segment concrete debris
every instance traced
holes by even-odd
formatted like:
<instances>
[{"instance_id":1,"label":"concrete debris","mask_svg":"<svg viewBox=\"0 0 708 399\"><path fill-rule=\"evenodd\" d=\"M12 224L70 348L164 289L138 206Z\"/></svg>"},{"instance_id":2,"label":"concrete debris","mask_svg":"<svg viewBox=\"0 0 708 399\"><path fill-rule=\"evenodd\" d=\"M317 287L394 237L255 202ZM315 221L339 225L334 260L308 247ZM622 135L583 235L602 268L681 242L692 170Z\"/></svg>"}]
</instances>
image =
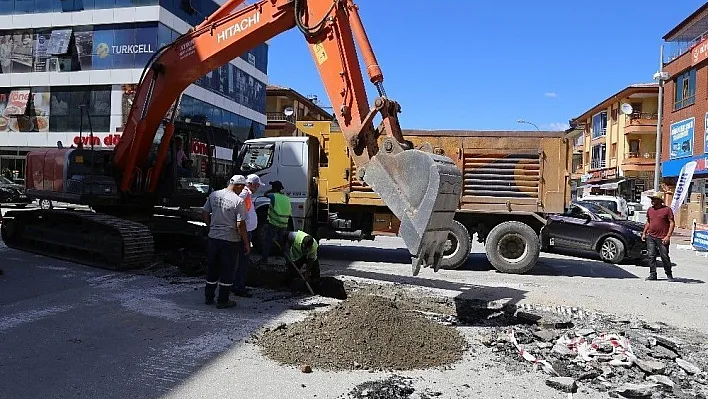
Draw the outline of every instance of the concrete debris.
<instances>
[{"instance_id":1,"label":"concrete debris","mask_svg":"<svg viewBox=\"0 0 708 399\"><path fill-rule=\"evenodd\" d=\"M652 334L651 337L655 339L657 342L657 344L661 345L676 352L678 352L680 348L680 342L675 339L656 334Z\"/></svg>"},{"instance_id":2,"label":"concrete debris","mask_svg":"<svg viewBox=\"0 0 708 399\"><path fill-rule=\"evenodd\" d=\"M572 328L573 324L568 315L555 313L545 310L534 310L524 311L518 310L515 315L517 318L530 324L535 324L541 327L549 329L561 329Z\"/></svg>"},{"instance_id":3,"label":"concrete debris","mask_svg":"<svg viewBox=\"0 0 708 399\"><path fill-rule=\"evenodd\" d=\"M675 360L679 367L680 367L689 374L693 375L701 372L701 369L693 364L692 363L680 358L675 359Z\"/></svg>"},{"instance_id":4,"label":"concrete debris","mask_svg":"<svg viewBox=\"0 0 708 399\"><path fill-rule=\"evenodd\" d=\"M660 386L657 384L641 384L625 383L613 391L624 397L631 398L638 398L651 397L653 392Z\"/></svg>"},{"instance_id":5,"label":"concrete debris","mask_svg":"<svg viewBox=\"0 0 708 399\"><path fill-rule=\"evenodd\" d=\"M659 359L664 359L673 360L679 357L677 353L673 351L662 346L656 346L648 353L653 357Z\"/></svg>"},{"instance_id":6,"label":"concrete debris","mask_svg":"<svg viewBox=\"0 0 708 399\"><path fill-rule=\"evenodd\" d=\"M634 363L643 371L649 374L663 374L667 366L663 363L658 361L639 359L636 359Z\"/></svg>"},{"instance_id":7,"label":"concrete debris","mask_svg":"<svg viewBox=\"0 0 708 399\"><path fill-rule=\"evenodd\" d=\"M567 377L551 377L546 380L546 385L566 393L573 393L577 392L577 384L574 378Z\"/></svg>"},{"instance_id":8,"label":"concrete debris","mask_svg":"<svg viewBox=\"0 0 708 399\"><path fill-rule=\"evenodd\" d=\"M311 373L312 371L312 369L310 365L303 365L300 367L300 371L303 373Z\"/></svg>"},{"instance_id":9,"label":"concrete debris","mask_svg":"<svg viewBox=\"0 0 708 399\"><path fill-rule=\"evenodd\" d=\"M580 329L576 330L576 336L580 337L584 337L589 336L593 334L595 334L595 330L591 328L582 328L584 329Z\"/></svg>"},{"instance_id":10,"label":"concrete debris","mask_svg":"<svg viewBox=\"0 0 708 399\"><path fill-rule=\"evenodd\" d=\"M558 337L558 335L555 331L546 329L535 331L533 333L534 336L544 342L548 342L552 341Z\"/></svg>"},{"instance_id":11,"label":"concrete debris","mask_svg":"<svg viewBox=\"0 0 708 399\"><path fill-rule=\"evenodd\" d=\"M675 384L672 379L668 377L663 375L652 375L647 377L647 380L672 388L676 385Z\"/></svg>"}]
</instances>

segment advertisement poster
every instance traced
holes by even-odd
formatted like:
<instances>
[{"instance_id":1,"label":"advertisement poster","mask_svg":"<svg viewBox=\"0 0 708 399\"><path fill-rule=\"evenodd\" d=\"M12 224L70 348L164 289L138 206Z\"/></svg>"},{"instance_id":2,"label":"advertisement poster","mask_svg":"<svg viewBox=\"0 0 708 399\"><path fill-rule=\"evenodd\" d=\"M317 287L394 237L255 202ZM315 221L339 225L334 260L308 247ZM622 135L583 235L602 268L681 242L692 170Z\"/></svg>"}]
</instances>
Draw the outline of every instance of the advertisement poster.
<instances>
[{"instance_id":1,"label":"advertisement poster","mask_svg":"<svg viewBox=\"0 0 708 399\"><path fill-rule=\"evenodd\" d=\"M6 34L4 35L0 34L0 73L6 74L7 73L11 73L11 69L12 61L11 62L12 44L13 40L11 34Z\"/></svg>"},{"instance_id":2,"label":"advertisement poster","mask_svg":"<svg viewBox=\"0 0 708 399\"><path fill-rule=\"evenodd\" d=\"M94 70L108 69L112 69L112 59L110 55L110 50L113 45L113 29L107 28L100 29L96 28L93 33L92 49L93 47L92 56L92 65Z\"/></svg>"},{"instance_id":3,"label":"advertisement poster","mask_svg":"<svg viewBox=\"0 0 708 399\"><path fill-rule=\"evenodd\" d=\"M49 88L32 88L32 109L30 110L32 129L33 131L44 132L49 132L50 104L50 93Z\"/></svg>"},{"instance_id":4,"label":"advertisement poster","mask_svg":"<svg viewBox=\"0 0 708 399\"><path fill-rule=\"evenodd\" d=\"M670 127L670 159L680 158L692 155L693 151L692 145L693 145L694 130L695 124L695 118L693 117L671 124Z\"/></svg>"},{"instance_id":5,"label":"advertisement poster","mask_svg":"<svg viewBox=\"0 0 708 399\"><path fill-rule=\"evenodd\" d=\"M93 45L93 31L79 31L74 33L74 37L81 70L89 70L93 69L92 67Z\"/></svg>"},{"instance_id":6,"label":"advertisement poster","mask_svg":"<svg viewBox=\"0 0 708 399\"><path fill-rule=\"evenodd\" d=\"M706 113L705 118L705 123L706 131L705 129L704 140L705 142L704 147L704 151L707 155L708 153L708 113Z\"/></svg>"},{"instance_id":7,"label":"advertisement poster","mask_svg":"<svg viewBox=\"0 0 708 399\"><path fill-rule=\"evenodd\" d=\"M50 44L51 32L47 31L48 32L42 32L36 33L34 39L35 43L34 50L34 72L44 72L48 70L48 59L50 56L48 53L48 48Z\"/></svg>"},{"instance_id":8,"label":"advertisement poster","mask_svg":"<svg viewBox=\"0 0 708 399\"><path fill-rule=\"evenodd\" d=\"M704 224L696 224L695 229L693 233L693 241L692 246L697 250L704 251L708 251L708 225Z\"/></svg>"},{"instance_id":9,"label":"advertisement poster","mask_svg":"<svg viewBox=\"0 0 708 399\"><path fill-rule=\"evenodd\" d=\"M688 189L691 183L693 175L697 165L697 161L692 161L685 164L682 168L678 178L676 188L672 199L671 206L672 211L676 214L680 205L684 202L688 193Z\"/></svg>"},{"instance_id":10,"label":"advertisement poster","mask_svg":"<svg viewBox=\"0 0 708 399\"><path fill-rule=\"evenodd\" d=\"M33 53L34 41L31 29L26 31L16 31L13 36L11 60L12 60L12 73L27 73L33 71Z\"/></svg>"}]
</instances>

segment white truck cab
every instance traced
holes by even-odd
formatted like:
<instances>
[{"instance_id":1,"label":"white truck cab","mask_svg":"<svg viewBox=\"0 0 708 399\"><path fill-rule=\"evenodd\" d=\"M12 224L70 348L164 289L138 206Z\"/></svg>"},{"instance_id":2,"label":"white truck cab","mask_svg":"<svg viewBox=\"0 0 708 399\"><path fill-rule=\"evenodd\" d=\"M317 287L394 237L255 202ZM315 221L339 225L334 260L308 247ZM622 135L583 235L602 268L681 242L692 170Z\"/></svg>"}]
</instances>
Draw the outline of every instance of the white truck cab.
<instances>
[{"instance_id":1,"label":"white truck cab","mask_svg":"<svg viewBox=\"0 0 708 399\"><path fill-rule=\"evenodd\" d=\"M627 219L634 214L634 209L630 209L627 202L624 198L604 195L587 195L580 198L580 201L585 201L597 204L606 208L618 214L621 218Z\"/></svg>"},{"instance_id":2,"label":"white truck cab","mask_svg":"<svg viewBox=\"0 0 708 399\"><path fill-rule=\"evenodd\" d=\"M309 137L274 137L249 140L246 141L239 152L235 167L244 175L255 174L259 176L264 184L254 195L254 201L259 218L259 225L264 222L270 199L262 195L271 188L269 183L273 181L279 181L283 183L285 193L291 200L293 225L293 229L307 231L307 224L314 212L315 188L314 180L317 167L312 167L311 146L315 145Z\"/></svg>"}]
</instances>

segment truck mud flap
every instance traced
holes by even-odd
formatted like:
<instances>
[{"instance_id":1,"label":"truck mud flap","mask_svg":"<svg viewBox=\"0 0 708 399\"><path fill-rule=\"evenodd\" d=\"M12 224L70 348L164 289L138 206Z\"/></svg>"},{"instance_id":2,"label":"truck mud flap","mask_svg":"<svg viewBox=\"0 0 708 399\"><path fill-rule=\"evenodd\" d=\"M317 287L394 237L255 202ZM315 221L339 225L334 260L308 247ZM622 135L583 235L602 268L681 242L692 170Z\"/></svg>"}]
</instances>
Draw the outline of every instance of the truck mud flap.
<instances>
[{"instance_id":1,"label":"truck mud flap","mask_svg":"<svg viewBox=\"0 0 708 399\"><path fill-rule=\"evenodd\" d=\"M382 152L371 158L363 174L363 179L381 198L401 222L399 233L413 257L412 267L413 275L417 275L422 267L432 267L436 272L439 268L444 247L459 202L462 185L462 173L450 158L419 150L410 149L398 152L394 154Z\"/></svg>"}]
</instances>

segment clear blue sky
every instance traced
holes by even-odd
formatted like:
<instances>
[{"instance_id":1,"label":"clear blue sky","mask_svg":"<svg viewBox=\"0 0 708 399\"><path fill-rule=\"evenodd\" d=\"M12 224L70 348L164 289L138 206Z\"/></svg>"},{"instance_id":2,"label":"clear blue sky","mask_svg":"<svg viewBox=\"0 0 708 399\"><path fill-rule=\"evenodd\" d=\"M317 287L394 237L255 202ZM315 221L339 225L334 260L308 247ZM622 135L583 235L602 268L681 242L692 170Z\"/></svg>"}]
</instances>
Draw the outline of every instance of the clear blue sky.
<instances>
[{"instance_id":1,"label":"clear blue sky","mask_svg":"<svg viewBox=\"0 0 708 399\"><path fill-rule=\"evenodd\" d=\"M521 118L535 123L543 129L563 129L568 121L629 84L650 82L658 67L661 37L704 3L696 0L661 1L653 0L538 1L504 0L478 2L473 0L426 1L414 0L355 0L359 6L363 21L384 74L387 95L402 104L401 123L403 128L501 130L534 129L529 125L520 125L516 121ZM303 94L317 94L323 103L329 104L316 68L301 33L294 29L273 39L270 46L268 71L270 83L291 87ZM369 101L373 101L375 90L371 87Z\"/></svg>"}]
</instances>

